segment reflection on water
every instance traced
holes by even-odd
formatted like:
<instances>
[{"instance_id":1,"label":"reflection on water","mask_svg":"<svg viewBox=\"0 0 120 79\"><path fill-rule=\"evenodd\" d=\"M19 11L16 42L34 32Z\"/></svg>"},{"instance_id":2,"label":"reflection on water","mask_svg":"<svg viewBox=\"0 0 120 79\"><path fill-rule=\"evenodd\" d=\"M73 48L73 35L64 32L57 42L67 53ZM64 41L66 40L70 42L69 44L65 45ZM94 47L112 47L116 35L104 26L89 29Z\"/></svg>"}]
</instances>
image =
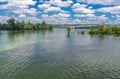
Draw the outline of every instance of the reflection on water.
<instances>
[{"instance_id":1,"label":"reflection on water","mask_svg":"<svg viewBox=\"0 0 120 79\"><path fill-rule=\"evenodd\" d=\"M91 35L90 34L91 38L97 37L100 42L104 41L104 40L106 36L107 35Z\"/></svg>"},{"instance_id":2,"label":"reflection on water","mask_svg":"<svg viewBox=\"0 0 120 79\"><path fill-rule=\"evenodd\" d=\"M108 36L99 36L95 35L91 36L86 33L84 34L86 35L78 35L76 30L71 31L69 39L68 38L66 30L62 29L55 29L55 30L51 32L47 31L46 32L40 31L30 31L12 32L8 32L2 31L0 35L0 79L119 79L120 77L120 48L119 50L120 44L120 37Z\"/></svg>"},{"instance_id":3,"label":"reflection on water","mask_svg":"<svg viewBox=\"0 0 120 79\"><path fill-rule=\"evenodd\" d=\"M36 31L30 30L28 31L12 31L6 32L8 31L2 31L1 34L0 38L0 42L1 46L0 44L0 50L4 50L11 49L24 44L30 44L42 41L47 41L49 39L46 39L44 40L44 35L45 37L46 33L45 31ZM51 33L51 31L47 31L47 33Z\"/></svg>"},{"instance_id":4,"label":"reflection on water","mask_svg":"<svg viewBox=\"0 0 120 79\"><path fill-rule=\"evenodd\" d=\"M69 35L68 33L66 37L69 39L71 35L70 32Z\"/></svg>"}]
</instances>

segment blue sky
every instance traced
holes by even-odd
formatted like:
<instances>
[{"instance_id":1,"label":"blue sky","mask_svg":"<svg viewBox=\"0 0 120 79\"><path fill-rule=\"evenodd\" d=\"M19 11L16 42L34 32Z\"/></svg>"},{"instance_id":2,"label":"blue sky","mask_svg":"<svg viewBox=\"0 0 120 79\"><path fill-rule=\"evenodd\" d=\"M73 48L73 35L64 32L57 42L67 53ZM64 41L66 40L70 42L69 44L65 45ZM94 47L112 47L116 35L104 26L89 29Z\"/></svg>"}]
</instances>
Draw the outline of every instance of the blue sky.
<instances>
[{"instance_id":1,"label":"blue sky","mask_svg":"<svg viewBox=\"0 0 120 79\"><path fill-rule=\"evenodd\" d=\"M106 22L108 24L120 24L120 0L0 0L0 22L5 23L7 19L12 18L10 17L14 18L19 21L25 20L26 22L30 20L31 22L35 23L39 23L43 21L43 20L50 24L97 24L102 22Z\"/></svg>"}]
</instances>

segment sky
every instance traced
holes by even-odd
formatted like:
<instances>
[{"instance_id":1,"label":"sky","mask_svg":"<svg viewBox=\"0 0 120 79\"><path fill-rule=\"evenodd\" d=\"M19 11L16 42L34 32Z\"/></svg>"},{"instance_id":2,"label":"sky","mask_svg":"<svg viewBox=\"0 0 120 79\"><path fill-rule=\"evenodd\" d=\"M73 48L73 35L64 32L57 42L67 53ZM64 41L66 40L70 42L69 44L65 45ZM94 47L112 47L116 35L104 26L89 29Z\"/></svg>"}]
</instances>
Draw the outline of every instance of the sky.
<instances>
[{"instance_id":1,"label":"sky","mask_svg":"<svg viewBox=\"0 0 120 79\"><path fill-rule=\"evenodd\" d=\"M43 21L44 21L49 24L98 24L102 22L104 22L107 24L120 24L120 0L0 0L0 23L4 23L10 18L14 18L18 21L22 21L23 20L26 22L31 21L29 22L36 23L40 23Z\"/></svg>"}]
</instances>

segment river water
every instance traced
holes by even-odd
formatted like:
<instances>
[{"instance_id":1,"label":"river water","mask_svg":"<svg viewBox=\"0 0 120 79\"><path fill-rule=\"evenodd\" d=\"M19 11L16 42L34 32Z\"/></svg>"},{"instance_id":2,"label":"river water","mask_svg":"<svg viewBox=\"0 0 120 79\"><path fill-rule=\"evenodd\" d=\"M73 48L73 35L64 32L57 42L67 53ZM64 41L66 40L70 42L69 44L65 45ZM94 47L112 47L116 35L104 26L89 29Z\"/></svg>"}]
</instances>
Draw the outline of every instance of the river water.
<instances>
[{"instance_id":1,"label":"river water","mask_svg":"<svg viewBox=\"0 0 120 79\"><path fill-rule=\"evenodd\" d=\"M120 79L120 38L119 36L105 35L104 36L98 35L91 35L87 34L87 31L83 36L82 34L78 34L78 29L74 30L72 30L70 35L68 35L66 30L64 29L55 29L52 31L13 31L15 32L1 31L0 34L0 79Z\"/></svg>"}]
</instances>

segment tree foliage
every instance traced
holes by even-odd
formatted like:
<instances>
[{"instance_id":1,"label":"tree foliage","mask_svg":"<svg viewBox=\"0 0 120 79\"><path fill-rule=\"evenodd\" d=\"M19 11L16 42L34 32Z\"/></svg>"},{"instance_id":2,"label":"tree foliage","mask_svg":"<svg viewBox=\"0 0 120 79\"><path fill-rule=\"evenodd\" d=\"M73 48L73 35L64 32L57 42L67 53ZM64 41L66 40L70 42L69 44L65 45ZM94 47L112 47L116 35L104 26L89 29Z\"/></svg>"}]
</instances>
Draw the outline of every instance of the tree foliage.
<instances>
[{"instance_id":1,"label":"tree foliage","mask_svg":"<svg viewBox=\"0 0 120 79\"><path fill-rule=\"evenodd\" d=\"M67 26L66 29L68 31L68 35L72 29L72 27L71 26Z\"/></svg>"},{"instance_id":2,"label":"tree foliage","mask_svg":"<svg viewBox=\"0 0 120 79\"><path fill-rule=\"evenodd\" d=\"M34 24L29 21L30 22L26 23L23 21L19 22L14 19L15 18L11 18L7 20L7 23L3 24L0 23L0 30L52 30L53 29L53 25L49 25L44 22L46 21L44 21L41 23Z\"/></svg>"},{"instance_id":3,"label":"tree foliage","mask_svg":"<svg viewBox=\"0 0 120 79\"><path fill-rule=\"evenodd\" d=\"M106 24L104 23L102 23L100 24L98 29L91 28L89 31L89 34L103 34L101 35L106 34L116 34L114 35L119 34L120 34L120 27L118 26L106 26Z\"/></svg>"}]
</instances>

